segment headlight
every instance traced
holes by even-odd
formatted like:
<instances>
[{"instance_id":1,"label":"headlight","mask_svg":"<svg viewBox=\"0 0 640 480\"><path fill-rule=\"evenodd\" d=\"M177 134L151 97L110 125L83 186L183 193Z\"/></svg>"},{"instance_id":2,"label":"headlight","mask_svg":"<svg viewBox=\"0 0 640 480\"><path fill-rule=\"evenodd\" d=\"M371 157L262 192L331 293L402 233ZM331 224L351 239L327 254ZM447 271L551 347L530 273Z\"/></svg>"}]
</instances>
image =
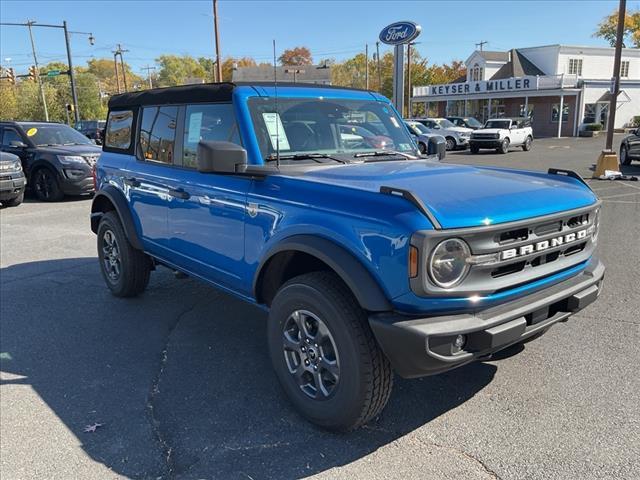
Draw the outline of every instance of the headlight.
<instances>
[{"instance_id":1,"label":"headlight","mask_svg":"<svg viewBox=\"0 0 640 480\"><path fill-rule=\"evenodd\" d=\"M500 138L500 134L499 133L495 133L494 136L495 139L499 139Z\"/></svg>"},{"instance_id":2,"label":"headlight","mask_svg":"<svg viewBox=\"0 0 640 480\"><path fill-rule=\"evenodd\" d=\"M428 272L431 279L436 285L442 288L450 288L461 282L467 274L469 270L469 265L468 260L471 254L468 245L460 239L454 239L445 240L438 244L430 255L428 267Z\"/></svg>"},{"instance_id":3,"label":"headlight","mask_svg":"<svg viewBox=\"0 0 640 480\"><path fill-rule=\"evenodd\" d=\"M77 164L87 165L87 164L85 160L82 156L63 156L59 155L57 157L60 162L65 165L79 165Z\"/></svg>"},{"instance_id":4,"label":"headlight","mask_svg":"<svg viewBox=\"0 0 640 480\"><path fill-rule=\"evenodd\" d=\"M18 172L22 170L21 162L19 161L13 161L15 162L8 163L4 163L0 164L0 170L4 172Z\"/></svg>"}]
</instances>

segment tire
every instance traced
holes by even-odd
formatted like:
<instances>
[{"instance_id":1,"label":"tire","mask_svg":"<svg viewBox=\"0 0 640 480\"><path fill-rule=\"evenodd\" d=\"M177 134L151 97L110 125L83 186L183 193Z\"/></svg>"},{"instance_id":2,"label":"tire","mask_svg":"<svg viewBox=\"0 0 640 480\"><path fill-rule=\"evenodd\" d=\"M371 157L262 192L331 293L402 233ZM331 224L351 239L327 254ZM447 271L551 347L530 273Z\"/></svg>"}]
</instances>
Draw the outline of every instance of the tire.
<instances>
[{"instance_id":1,"label":"tire","mask_svg":"<svg viewBox=\"0 0 640 480\"><path fill-rule=\"evenodd\" d=\"M470 152L473 154L478 154L480 149L479 148L477 145L471 145L470 148Z\"/></svg>"},{"instance_id":2,"label":"tire","mask_svg":"<svg viewBox=\"0 0 640 480\"><path fill-rule=\"evenodd\" d=\"M35 171L33 175L32 187L38 200L48 202L53 202L62 200L64 196L59 184L56 174L48 168L43 167Z\"/></svg>"},{"instance_id":3,"label":"tire","mask_svg":"<svg viewBox=\"0 0 640 480\"><path fill-rule=\"evenodd\" d=\"M522 146L523 151L530 151L532 146L532 142L533 140L531 136L528 136Z\"/></svg>"},{"instance_id":4,"label":"tire","mask_svg":"<svg viewBox=\"0 0 640 480\"><path fill-rule=\"evenodd\" d=\"M268 322L268 339L270 356L281 386L296 409L310 422L327 429L339 431L351 431L363 425L380 414L389 399L393 383L393 373L389 362L380 349L369 326L365 313L347 287L336 275L330 272L312 272L291 279L279 290L271 306Z\"/></svg>"},{"instance_id":5,"label":"tire","mask_svg":"<svg viewBox=\"0 0 640 480\"><path fill-rule=\"evenodd\" d=\"M117 214L112 211L104 214L98 227L97 240L98 255L102 274L106 284L114 296L121 297L134 297L143 292L148 284L151 270L151 262L149 257L141 251L137 250L132 247L125 234Z\"/></svg>"},{"instance_id":6,"label":"tire","mask_svg":"<svg viewBox=\"0 0 640 480\"><path fill-rule=\"evenodd\" d=\"M426 154L427 153L427 149L425 144L421 142L418 145L419 152L422 154Z\"/></svg>"},{"instance_id":7,"label":"tire","mask_svg":"<svg viewBox=\"0 0 640 480\"><path fill-rule=\"evenodd\" d=\"M631 163L631 159L628 153L628 149L626 145L622 144L620 148L620 163L623 165L630 165Z\"/></svg>"},{"instance_id":8,"label":"tire","mask_svg":"<svg viewBox=\"0 0 640 480\"><path fill-rule=\"evenodd\" d=\"M22 202L23 204L24 196L24 189L18 196L6 201L7 202L2 202L8 207L14 207L19 206Z\"/></svg>"},{"instance_id":9,"label":"tire","mask_svg":"<svg viewBox=\"0 0 640 480\"><path fill-rule=\"evenodd\" d=\"M446 137L446 149L447 151L451 151L455 150L457 144L456 143L455 139L451 137Z\"/></svg>"},{"instance_id":10,"label":"tire","mask_svg":"<svg viewBox=\"0 0 640 480\"><path fill-rule=\"evenodd\" d=\"M508 153L509 149L509 145L510 143L508 138L505 138L502 142L500 146L500 147L497 148L497 153L504 154Z\"/></svg>"}]
</instances>

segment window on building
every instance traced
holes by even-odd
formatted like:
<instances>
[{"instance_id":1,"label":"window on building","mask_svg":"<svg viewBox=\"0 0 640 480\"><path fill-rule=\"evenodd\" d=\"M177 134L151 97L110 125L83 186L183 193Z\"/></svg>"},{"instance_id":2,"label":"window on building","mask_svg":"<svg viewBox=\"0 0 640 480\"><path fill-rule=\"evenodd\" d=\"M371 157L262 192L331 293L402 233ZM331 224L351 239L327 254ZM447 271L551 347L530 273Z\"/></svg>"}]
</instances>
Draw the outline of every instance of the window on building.
<instances>
[{"instance_id":1,"label":"window on building","mask_svg":"<svg viewBox=\"0 0 640 480\"><path fill-rule=\"evenodd\" d=\"M534 106L533 104L529 104L525 106L525 104L520 104L519 109L519 116L522 117L527 117L531 119L533 118Z\"/></svg>"},{"instance_id":2,"label":"window on building","mask_svg":"<svg viewBox=\"0 0 640 480\"><path fill-rule=\"evenodd\" d=\"M471 81L478 81L482 80L482 67L477 63L475 63L471 70Z\"/></svg>"},{"instance_id":3,"label":"window on building","mask_svg":"<svg viewBox=\"0 0 640 480\"><path fill-rule=\"evenodd\" d=\"M628 61L623 61L621 62L620 71L620 77L623 78L628 78L629 76L629 72L630 62Z\"/></svg>"},{"instance_id":4,"label":"window on building","mask_svg":"<svg viewBox=\"0 0 640 480\"><path fill-rule=\"evenodd\" d=\"M569 69L568 73L571 74L581 76L582 74L582 70L583 60L581 59L569 59Z\"/></svg>"},{"instance_id":5,"label":"window on building","mask_svg":"<svg viewBox=\"0 0 640 480\"><path fill-rule=\"evenodd\" d=\"M596 121L596 112L597 104L595 103L591 103L589 104L585 104L585 110L583 119L583 123L595 123Z\"/></svg>"},{"instance_id":6,"label":"window on building","mask_svg":"<svg viewBox=\"0 0 640 480\"><path fill-rule=\"evenodd\" d=\"M131 146L133 116L133 112L129 110L124 111L113 111L109 113L106 130L106 136L104 146L112 148L126 150Z\"/></svg>"},{"instance_id":7,"label":"window on building","mask_svg":"<svg viewBox=\"0 0 640 480\"><path fill-rule=\"evenodd\" d=\"M142 155L145 160L154 161L169 164L173 163L175 148L175 139L177 120L178 107L174 106L165 106L163 107L148 107L143 109L140 133L140 146Z\"/></svg>"},{"instance_id":8,"label":"window on building","mask_svg":"<svg viewBox=\"0 0 640 480\"><path fill-rule=\"evenodd\" d=\"M183 166L190 168L197 168L196 156L198 143L202 140L207 141L227 141L240 144L239 135L232 104L200 104L198 105L188 105L186 109L184 129L183 154Z\"/></svg>"},{"instance_id":9,"label":"window on building","mask_svg":"<svg viewBox=\"0 0 640 480\"><path fill-rule=\"evenodd\" d=\"M553 104L552 107L552 116L551 121L554 122L558 122L559 115L560 109L560 104ZM563 104L562 113L562 122L566 122L568 121L569 113L569 105L565 104Z\"/></svg>"}]
</instances>

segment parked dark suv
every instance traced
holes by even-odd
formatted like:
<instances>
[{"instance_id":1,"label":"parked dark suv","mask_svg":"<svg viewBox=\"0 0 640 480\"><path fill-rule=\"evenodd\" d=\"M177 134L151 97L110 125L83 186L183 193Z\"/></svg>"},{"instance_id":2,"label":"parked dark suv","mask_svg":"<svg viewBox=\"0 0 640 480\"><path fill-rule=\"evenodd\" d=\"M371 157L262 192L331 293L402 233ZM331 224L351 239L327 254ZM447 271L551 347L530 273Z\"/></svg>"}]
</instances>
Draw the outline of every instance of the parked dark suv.
<instances>
[{"instance_id":1,"label":"parked dark suv","mask_svg":"<svg viewBox=\"0 0 640 480\"><path fill-rule=\"evenodd\" d=\"M624 165L630 165L632 160L640 160L640 128L637 129L623 139L620 148L620 162Z\"/></svg>"},{"instance_id":2,"label":"parked dark suv","mask_svg":"<svg viewBox=\"0 0 640 480\"><path fill-rule=\"evenodd\" d=\"M28 184L39 200L46 201L59 201L66 195L76 195L94 192L93 175L93 168L102 150L79 132L64 124L43 122L0 122L0 150L17 155L21 160Z\"/></svg>"},{"instance_id":3,"label":"parked dark suv","mask_svg":"<svg viewBox=\"0 0 640 480\"><path fill-rule=\"evenodd\" d=\"M103 131L106 125L106 121L93 120L84 120L79 122L75 125L75 129L80 132L88 138L96 142L96 144L101 145L102 143L102 139Z\"/></svg>"},{"instance_id":4,"label":"parked dark suv","mask_svg":"<svg viewBox=\"0 0 640 480\"><path fill-rule=\"evenodd\" d=\"M341 430L354 429L379 415L390 396L394 370L405 378L436 374L485 358L509 346L533 339L597 299L605 269L595 254L601 202L577 173L554 169L547 173L488 167L445 164L432 157L421 156L402 119L389 100L375 92L325 86L222 83L182 86L117 95L110 98L104 148L96 169L97 190L91 209L91 230L97 234L97 255L105 283L114 295L127 298L144 292L152 271L160 265L204 281L270 312L266 324L268 349L277 377L290 400L307 419L324 427ZM246 352L238 352L241 359L261 363ZM209 309L212 322L216 320L216 306ZM525 369L517 381L527 383Z\"/></svg>"}]
</instances>

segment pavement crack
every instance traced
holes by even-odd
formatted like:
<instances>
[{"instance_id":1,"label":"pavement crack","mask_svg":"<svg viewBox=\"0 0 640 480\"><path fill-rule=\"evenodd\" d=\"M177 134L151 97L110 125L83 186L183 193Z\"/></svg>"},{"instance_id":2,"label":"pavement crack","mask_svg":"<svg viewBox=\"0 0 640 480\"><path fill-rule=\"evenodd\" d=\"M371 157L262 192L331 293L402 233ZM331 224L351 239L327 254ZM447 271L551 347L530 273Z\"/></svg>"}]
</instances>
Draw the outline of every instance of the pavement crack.
<instances>
[{"instance_id":1,"label":"pavement crack","mask_svg":"<svg viewBox=\"0 0 640 480\"><path fill-rule=\"evenodd\" d=\"M424 439L419 439L422 443L429 444L434 446L463 456L471 460L475 463L479 465L483 471L493 479L497 480L501 480L501 477L483 461L474 455L460 448L454 447L447 445L439 444L439 443Z\"/></svg>"},{"instance_id":2,"label":"pavement crack","mask_svg":"<svg viewBox=\"0 0 640 480\"><path fill-rule=\"evenodd\" d=\"M155 437L160 446L166 469L167 478L173 478L175 470L175 463L173 453L173 449L168 440L164 435L161 429L160 421L157 417L155 407L156 398L160 392L159 385L161 380L167 363L169 342L173 334L183 317L195 310L201 304L197 301L193 305L179 313L170 325L164 340L164 343L160 358L160 363L152 382L146 405L150 423Z\"/></svg>"}]
</instances>

